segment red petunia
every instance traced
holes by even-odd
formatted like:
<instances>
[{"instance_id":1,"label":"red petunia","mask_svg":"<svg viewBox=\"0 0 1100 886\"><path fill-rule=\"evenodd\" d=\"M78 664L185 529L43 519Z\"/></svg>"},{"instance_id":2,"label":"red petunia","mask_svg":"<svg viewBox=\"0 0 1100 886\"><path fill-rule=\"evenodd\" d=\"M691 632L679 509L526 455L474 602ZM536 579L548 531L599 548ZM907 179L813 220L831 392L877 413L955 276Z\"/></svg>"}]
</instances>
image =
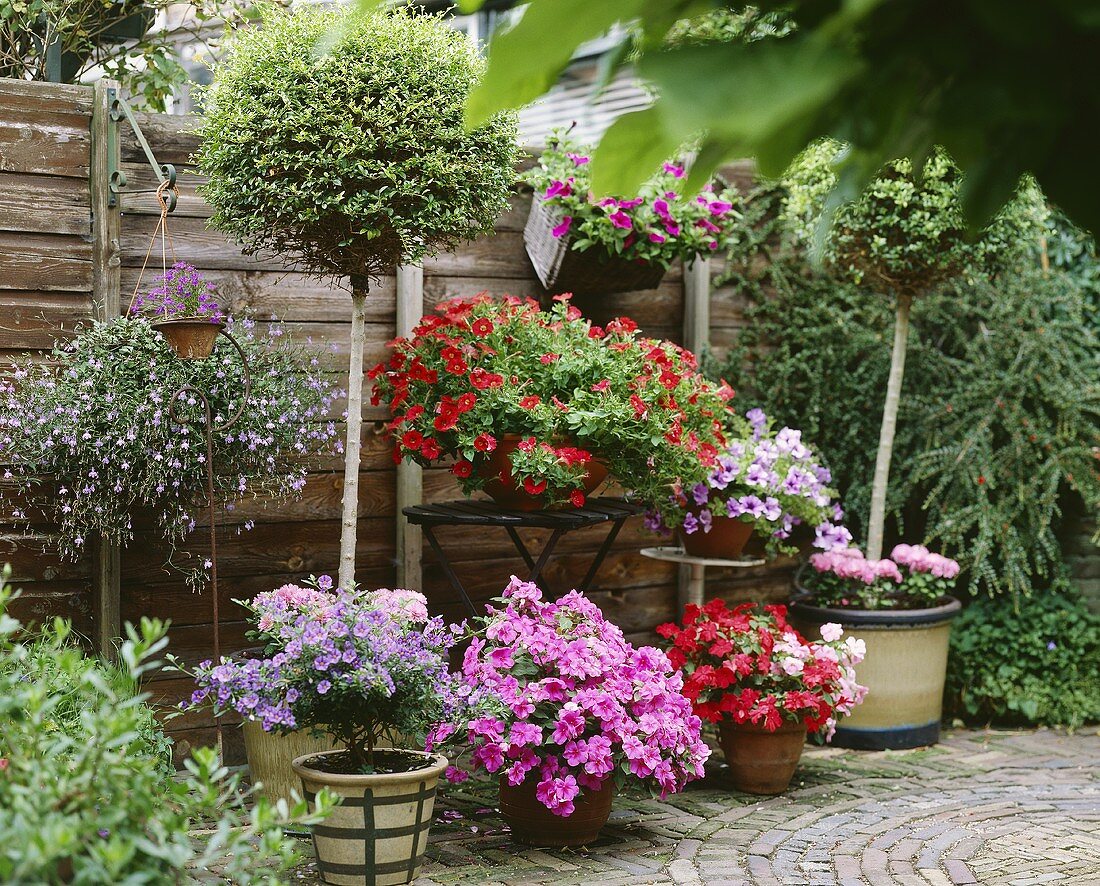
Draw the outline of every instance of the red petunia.
<instances>
[{"instance_id":1,"label":"red petunia","mask_svg":"<svg viewBox=\"0 0 1100 886\"><path fill-rule=\"evenodd\" d=\"M414 430L408 430L402 436L401 441L403 446L408 449L415 450L420 449L424 439L421 432Z\"/></svg>"},{"instance_id":2,"label":"red petunia","mask_svg":"<svg viewBox=\"0 0 1100 886\"><path fill-rule=\"evenodd\" d=\"M433 460L439 458L442 454L442 449L436 441L431 438L426 438L421 446L421 453L426 459Z\"/></svg>"},{"instance_id":3,"label":"red petunia","mask_svg":"<svg viewBox=\"0 0 1100 886\"><path fill-rule=\"evenodd\" d=\"M606 392L610 387L610 383L609 379L605 378L591 386L591 390L595 392Z\"/></svg>"},{"instance_id":4,"label":"red petunia","mask_svg":"<svg viewBox=\"0 0 1100 886\"><path fill-rule=\"evenodd\" d=\"M481 433L475 439L473 443L475 450L483 452L491 452L495 450L497 446L497 441L495 437L488 433Z\"/></svg>"},{"instance_id":5,"label":"red petunia","mask_svg":"<svg viewBox=\"0 0 1100 886\"><path fill-rule=\"evenodd\" d=\"M492 333L494 329L494 324L489 318L479 318L471 324L471 329L474 334L480 337L485 337Z\"/></svg>"},{"instance_id":6,"label":"red petunia","mask_svg":"<svg viewBox=\"0 0 1100 886\"><path fill-rule=\"evenodd\" d=\"M464 460L459 460L451 467L451 473L460 478L467 478L472 474L473 466L471 462Z\"/></svg>"},{"instance_id":7,"label":"red petunia","mask_svg":"<svg viewBox=\"0 0 1100 886\"><path fill-rule=\"evenodd\" d=\"M471 392L465 392L458 397L454 404L457 411L461 413L467 412L474 408L477 402L477 396Z\"/></svg>"},{"instance_id":8,"label":"red petunia","mask_svg":"<svg viewBox=\"0 0 1100 886\"><path fill-rule=\"evenodd\" d=\"M475 368L470 374L470 380L472 385L479 390L483 390L501 386L504 382L503 376L496 373L491 373L481 368Z\"/></svg>"},{"instance_id":9,"label":"red petunia","mask_svg":"<svg viewBox=\"0 0 1100 886\"><path fill-rule=\"evenodd\" d=\"M579 508L584 506L586 499L584 492L578 489L572 491L569 497L570 503L574 506Z\"/></svg>"},{"instance_id":10,"label":"red petunia","mask_svg":"<svg viewBox=\"0 0 1100 886\"><path fill-rule=\"evenodd\" d=\"M434 423L435 429L440 432L446 432L452 430L457 426L459 415L457 410L452 409L443 411L435 418Z\"/></svg>"},{"instance_id":11,"label":"red petunia","mask_svg":"<svg viewBox=\"0 0 1100 886\"><path fill-rule=\"evenodd\" d=\"M523 487L525 492L533 496L541 495L545 490L548 484L546 480L536 482L529 477L524 479Z\"/></svg>"},{"instance_id":12,"label":"red petunia","mask_svg":"<svg viewBox=\"0 0 1100 886\"><path fill-rule=\"evenodd\" d=\"M551 353L547 353L540 356L540 362L544 365L548 365L555 362L560 359L560 355Z\"/></svg>"}]
</instances>

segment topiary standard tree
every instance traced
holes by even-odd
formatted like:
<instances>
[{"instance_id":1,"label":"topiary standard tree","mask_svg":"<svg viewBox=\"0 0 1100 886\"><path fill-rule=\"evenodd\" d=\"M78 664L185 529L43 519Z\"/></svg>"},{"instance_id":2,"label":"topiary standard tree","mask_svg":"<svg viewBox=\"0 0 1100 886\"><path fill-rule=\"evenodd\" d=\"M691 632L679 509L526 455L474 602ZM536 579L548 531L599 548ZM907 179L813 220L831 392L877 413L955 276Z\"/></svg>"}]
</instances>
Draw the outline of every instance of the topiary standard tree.
<instances>
[{"instance_id":1,"label":"topiary standard tree","mask_svg":"<svg viewBox=\"0 0 1100 886\"><path fill-rule=\"evenodd\" d=\"M830 226L821 225L823 207L836 180L828 170L842 150L835 141L816 144L804 154L790 178L789 225L804 238L824 229L823 257L827 268L838 278L891 297L896 302L893 347L872 485L867 545L869 558L878 559L882 552L888 482L909 334L909 320L913 300L973 268L994 269L1005 255L1038 236L1045 212L1038 189L1030 182L999 213L977 241L968 241L960 196L961 173L943 150L933 152L918 175L909 159L899 159L887 165L856 200L837 207Z\"/></svg>"},{"instance_id":2,"label":"topiary standard tree","mask_svg":"<svg viewBox=\"0 0 1100 886\"><path fill-rule=\"evenodd\" d=\"M215 209L210 223L238 241L247 253L272 251L313 276L350 281L352 320L339 582L344 587L354 580L366 298L371 280L487 232L507 203L517 153L514 119L501 115L470 132L463 125L464 101L483 70L481 60L469 40L437 19L404 11L378 12L365 16L306 8L269 14L263 28L239 32L209 92L198 165L211 179L202 193Z\"/></svg>"}]
</instances>

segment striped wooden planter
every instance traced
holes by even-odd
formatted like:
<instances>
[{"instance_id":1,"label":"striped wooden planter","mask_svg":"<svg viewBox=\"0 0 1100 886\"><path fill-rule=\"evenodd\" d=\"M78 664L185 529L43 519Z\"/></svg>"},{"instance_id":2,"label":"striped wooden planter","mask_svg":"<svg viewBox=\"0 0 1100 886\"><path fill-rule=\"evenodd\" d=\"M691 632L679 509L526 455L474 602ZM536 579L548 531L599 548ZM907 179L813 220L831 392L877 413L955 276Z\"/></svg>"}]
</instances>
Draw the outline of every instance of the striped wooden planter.
<instances>
[{"instance_id":1,"label":"striped wooden planter","mask_svg":"<svg viewBox=\"0 0 1100 886\"><path fill-rule=\"evenodd\" d=\"M326 820L312 829L320 872L325 882L334 886L389 886L409 883L418 876L422 864L433 813L437 783L449 762L443 756L412 751L431 761L429 766L409 772L389 774L353 775L330 773L311 768L310 763L325 754L309 754L293 760L293 768L301 779L307 800L312 802L322 787L344 798Z\"/></svg>"}]
</instances>

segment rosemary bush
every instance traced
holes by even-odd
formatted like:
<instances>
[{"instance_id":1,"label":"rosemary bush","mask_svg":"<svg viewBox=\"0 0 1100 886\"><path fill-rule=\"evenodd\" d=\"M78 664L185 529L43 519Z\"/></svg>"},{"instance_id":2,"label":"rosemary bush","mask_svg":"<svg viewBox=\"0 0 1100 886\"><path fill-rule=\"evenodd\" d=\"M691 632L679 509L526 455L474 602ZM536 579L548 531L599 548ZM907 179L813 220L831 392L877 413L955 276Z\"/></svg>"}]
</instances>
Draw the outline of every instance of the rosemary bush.
<instances>
[{"instance_id":1,"label":"rosemary bush","mask_svg":"<svg viewBox=\"0 0 1100 886\"><path fill-rule=\"evenodd\" d=\"M43 517L56 526L62 556L76 558L95 534L120 545L134 538L134 511L148 512L173 550L195 526L194 511L206 502L206 453L201 402L190 394L177 403L178 422L169 419L170 399L187 384L207 393L216 427L237 410L244 387L239 357L228 341L220 338L212 356L204 361L180 360L144 318L125 318L93 325L56 350L44 364L25 360L0 388L0 461L6 486L15 500L18 517L30 520ZM332 445L337 429L326 417L335 394L313 359L282 336L277 326L258 336L249 320L230 325L251 364L252 390L241 417L230 429L213 433L215 497L227 506L248 496L288 496L304 486L309 456Z\"/></svg>"}]
</instances>

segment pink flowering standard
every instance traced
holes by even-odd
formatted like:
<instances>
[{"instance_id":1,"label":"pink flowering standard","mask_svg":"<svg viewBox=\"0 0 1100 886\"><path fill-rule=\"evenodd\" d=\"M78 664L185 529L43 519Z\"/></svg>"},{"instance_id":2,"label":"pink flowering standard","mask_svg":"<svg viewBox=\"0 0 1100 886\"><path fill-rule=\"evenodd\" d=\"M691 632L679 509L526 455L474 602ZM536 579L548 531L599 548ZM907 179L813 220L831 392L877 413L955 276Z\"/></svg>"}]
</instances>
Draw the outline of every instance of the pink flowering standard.
<instances>
[{"instance_id":1,"label":"pink flowering standard","mask_svg":"<svg viewBox=\"0 0 1100 886\"><path fill-rule=\"evenodd\" d=\"M922 545L898 544L889 557L870 561L858 548L841 548L812 555L805 581L806 588L816 604L831 607L874 610L885 609L915 609L936 606L952 593L960 567L955 560L931 552Z\"/></svg>"},{"instance_id":2,"label":"pink flowering standard","mask_svg":"<svg viewBox=\"0 0 1100 886\"><path fill-rule=\"evenodd\" d=\"M465 655L461 674L469 697L480 699L475 715L439 725L431 738L434 744L456 745L469 752L473 767L495 774L514 787L535 778L537 799L556 815L570 816L581 790L598 791L611 779L619 783L632 776L664 795L681 790L687 782L702 776L709 750L700 737L701 721L682 692L684 682L663 651L650 647L634 648L590 600L575 590L555 602L544 601L538 586L514 577L503 593L502 608L491 607ZM457 770L450 777L463 777Z\"/></svg>"}]
</instances>

